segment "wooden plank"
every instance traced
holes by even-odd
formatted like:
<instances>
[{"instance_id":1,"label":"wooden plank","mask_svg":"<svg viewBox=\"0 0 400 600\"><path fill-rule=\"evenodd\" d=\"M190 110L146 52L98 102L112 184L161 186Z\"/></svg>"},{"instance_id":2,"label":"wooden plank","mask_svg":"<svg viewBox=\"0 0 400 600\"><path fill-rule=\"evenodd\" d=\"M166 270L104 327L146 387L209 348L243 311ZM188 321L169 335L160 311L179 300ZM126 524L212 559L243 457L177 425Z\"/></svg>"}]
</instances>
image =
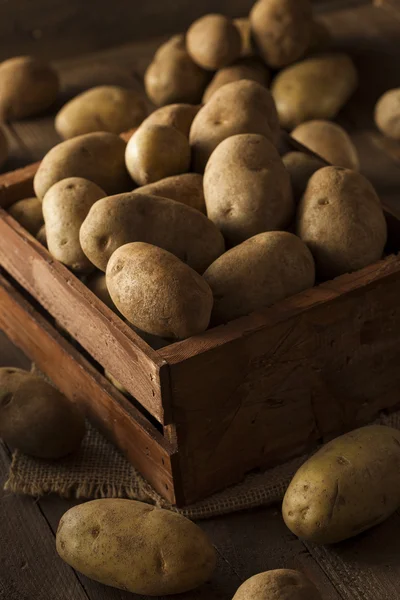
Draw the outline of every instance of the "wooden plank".
<instances>
[{"instance_id":1,"label":"wooden plank","mask_svg":"<svg viewBox=\"0 0 400 600\"><path fill-rule=\"evenodd\" d=\"M35 163L27 166L4 174L0 176L0 207L6 209L18 200L35 195L34 194L33 185L33 178L39 166L39 163Z\"/></svg>"}]
</instances>

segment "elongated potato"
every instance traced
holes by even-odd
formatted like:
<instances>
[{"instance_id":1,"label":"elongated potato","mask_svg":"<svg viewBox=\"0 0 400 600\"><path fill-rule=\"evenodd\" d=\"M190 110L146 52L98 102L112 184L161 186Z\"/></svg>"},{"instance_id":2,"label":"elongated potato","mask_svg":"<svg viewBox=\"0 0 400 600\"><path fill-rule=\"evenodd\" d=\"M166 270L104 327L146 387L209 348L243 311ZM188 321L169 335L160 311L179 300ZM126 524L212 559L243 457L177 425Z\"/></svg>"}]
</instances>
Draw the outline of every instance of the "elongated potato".
<instances>
[{"instance_id":1,"label":"elongated potato","mask_svg":"<svg viewBox=\"0 0 400 600\"><path fill-rule=\"evenodd\" d=\"M233 598L233 600L322 600L321 596L311 581L304 575L298 571L287 569L277 569L258 574L246 580L239 588Z\"/></svg>"},{"instance_id":2,"label":"elongated potato","mask_svg":"<svg viewBox=\"0 0 400 600\"><path fill-rule=\"evenodd\" d=\"M42 208L42 204L38 198L34 197L30 197L18 201L9 207L8 211L14 219L20 223L26 230L34 236L36 236L44 223Z\"/></svg>"},{"instance_id":3,"label":"elongated potato","mask_svg":"<svg viewBox=\"0 0 400 600\"><path fill-rule=\"evenodd\" d=\"M214 71L230 64L239 58L241 53L242 45L241 37L239 31L230 18L220 14L207 14L194 22L189 28L186 35L186 44L187 50L193 61L201 67L207 70Z\"/></svg>"},{"instance_id":4,"label":"elongated potato","mask_svg":"<svg viewBox=\"0 0 400 600\"><path fill-rule=\"evenodd\" d=\"M143 123L143 125L158 125L171 126L176 128L188 138L191 126L194 119L200 108L200 105L196 105L181 103L176 103L160 107L148 116Z\"/></svg>"},{"instance_id":5,"label":"elongated potato","mask_svg":"<svg viewBox=\"0 0 400 600\"><path fill-rule=\"evenodd\" d=\"M307 186L309 180L316 171L327 166L325 162L314 156L303 152L293 151L294 152L289 152L282 157L283 163L290 176L295 203L299 202Z\"/></svg>"},{"instance_id":6,"label":"elongated potato","mask_svg":"<svg viewBox=\"0 0 400 600\"><path fill-rule=\"evenodd\" d=\"M217 71L204 93L203 98L203 104L207 103L215 92L223 86L234 81L244 80L243 79L255 81L266 87L268 86L270 79L270 74L269 70L263 62L257 58L253 57L251 58L242 58L230 65Z\"/></svg>"},{"instance_id":7,"label":"elongated potato","mask_svg":"<svg viewBox=\"0 0 400 600\"><path fill-rule=\"evenodd\" d=\"M182 203L192 207L206 214L206 210L203 187L203 176L196 173L186 173L180 175L168 177L151 184L137 188L134 192L137 193L146 194L168 198Z\"/></svg>"},{"instance_id":8,"label":"elongated potato","mask_svg":"<svg viewBox=\"0 0 400 600\"><path fill-rule=\"evenodd\" d=\"M361 428L336 438L324 446L300 467L291 482L284 497L282 511L285 523L294 534L305 540L323 544L335 543L354 536L385 520L400 507L400 430L388 427L376 425Z\"/></svg>"},{"instance_id":9,"label":"elongated potato","mask_svg":"<svg viewBox=\"0 0 400 600\"><path fill-rule=\"evenodd\" d=\"M400 88L392 89L386 92L378 101L375 108L375 120L376 124L383 134L396 140L400 140Z\"/></svg>"}]
</instances>

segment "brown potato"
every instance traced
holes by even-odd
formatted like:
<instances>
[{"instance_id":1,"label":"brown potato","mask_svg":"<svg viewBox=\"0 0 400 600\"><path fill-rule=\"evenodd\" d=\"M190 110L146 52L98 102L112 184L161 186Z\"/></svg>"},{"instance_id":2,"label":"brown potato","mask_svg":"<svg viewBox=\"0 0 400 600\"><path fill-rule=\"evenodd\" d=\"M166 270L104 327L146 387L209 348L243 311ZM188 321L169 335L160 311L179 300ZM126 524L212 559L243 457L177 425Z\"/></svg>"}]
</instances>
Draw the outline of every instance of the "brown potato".
<instances>
[{"instance_id":1,"label":"brown potato","mask_svg":"<svg viewBox=\"0 0 400 600\"><path fill-rule=\"evenodd\" d=\"M108 262L106 274L107 287L114 302L122 314L134 325L145 332L168 339L184 339L207 330L209 323L213 301L211 290L201 276L171 253L146 243L137 242L124 245L115 251Z\"/></svg>"},{"instance_id":2,"label":"brown potato","mask_svg":"<svg viewBox=\"0 0 400 600\"><path fill-rule=\"evenodd\" d=\"M46 110L55 102L59 89L58 75L48 63L30 56L22 56L9 59L0 64L0 120L9 121L21 119L39 114Z\"/></svg>"},{"instance_id":3,"label":"brown potato","mask_svg":"<svg viewBox=\"0 0 400 600\"><path fill-rule=\"evenodd\" d=\"M59 181L68 177L81 177L93 182L110 194L118 193L131 189L133 185L125 166L125 154L126 144L119 136L106 132L97 132L84 135L62 142L51 149L44 157L34 178L34 187L37 198L42 199L50 187Z\"/></svg>"},{"instance_id":4,"label":"brown potato","mask_svg":"<svg viewBox=\"0 0 400 600\"><path fill-rule=\"evenodd\" d=\"M213 71L225 67L238 59L241 53L242 43L240 34L237 28L231 19L223 15L217 14L208 14L195 21L189 28L186 35L186 44L187 50L193 61L201 67L207 70Z\"/></svg>"},{"instance_id":5,"label":"brown potato","mask_svg":"<svg viewBox=\"0 0 400 600\"><path fill-rule=\"evenodd\" d=\"M55 120L55 128L62 138L67 139L88 133L99 131L109 132L117 134L139 126L147 115L147 111L145 99L138 91L127 89L113 85L101 85L88 90L80 94L68 102L58 113Z\"/></svg>"},{"instance_id":6,"label":"brown potato","mask_svg":"<svg viewBox=\"0 0 400 600\"><path fill-rule=\"evenodd\" d=\"M204 177L204 192L208 216L220 230L230 245L235 245L261 232L283 229L289 226L294 216L294 206L290 178L274 145L262 135L252 134L243 134L228 137L215 149L207 164Z\"/></svg>"},{"instance_id":7,"label":"brown potato","mask_svg":"<svg viewBox=\"0 0 400 600\"><path fill-rule=\"evenodd\" d=\"M126 166L133 180L139 185L145 185L156 182L167 177L184 173L189 171L191 155L189 141L179 130L172 126L153 124L147 124L140 127L133 135L127 144L125 156Z\"/></svg>"},{"instance_id":8,"label":"brown potato","mask_svg":"<svg viewBox=\"0 0 400 600\"><path fill-rule=\"evenodd\" d=\"M309 180L314 173L321 168L327 166L325 162L312 155L297 151L293 151L283 155L282 161L290 176L294 199L297 203L300 200L307 186Z\"/></svg>"},{"instance_id":9,"label":"brown potato","mask_svg":"<svg viewBox=\"0 0 400 600\"><path fill-rule=\"evenodd\" d=\"M203 98L203 103L207 103L214 93L222 86L233 81L238 81L244 79L255 81L266 87L268 86L270 79L270 73L268 69L262 61L255 57L253 58L244 58L240 59L231 65L221 69L215 74L212 80L206 89Z\"/></svg>"},{"instance_id":10,"label":"brown potato","mask_svg":"<svg viewBox=\"0 0 400 600\"><path fill-rule=\"evenodd\" d=\"M278 569L257 574L244 582L239 588L233 598L233 600L322 600L321 596L311 581L304 575L298 571L287 569Z\"/></svg>"},{"instance_id":11,"label":"brown potato","mask_svg":"<svg viewBox=\"0 0 400 600\"><path fill-rule=\"evenodd\" d=\"M146 92L151 101L157 106L178 103L200 104L204 90L208 83L210 75L193 61L186 50L185 35L176 35L161 46L156 53L152 62L146 71L144 79Z\"/></svg>"},{"instance_id":12,"label":"brown potato","mask_svg":"<svg viewBox=\"0 0 400 600\"><path fill-rule=\"evenodd\" d=\"M317 272L320 278L330 279L342 274L358 270L380 259L383 253L387 237L387 226L380 201L374 189L367 179L357 172L339 167L326 167L317 171L311 178L298 208L297 221L297 233L310 249L316 262Z\"/></svg>"},{"instance_id":13,"label":"brown potato","mask_svg":"<svg viewBox=\"0 0 400 600\"><path fill-rule=\"evenodd\" d=\"M255 56L256 52L252 38L250 20L249 18L238 18L233 20L233 21L239 32L241 39L241 56L246 57Z\"/></svg>"},{"instance_id":14,"label":"brown potato","mask_svg":"<svg viewBox=\"0 0 400 600\"><path fill-rule=\"evenodd\" d=\"M47 248L47 241L46 230L45 225L42 225L42 226L39 230L36 235L36 239L45 247Z\"/></svg>"},{"instance_id":15,"label":"brown potato","mask_svg":"<svg viewBox=\"0 0 400 600\"><path fill-rule=\"evenodd\" d=\"M194 105L182 103L177 103L160 107L148 116L142 125L158 125L171 126L177 129L188 138L191 126L194 119L200 108L200 105Z\"/></svg>"},{"instance_id":16,"label":"brown potato","mask_svg":"<svg viewBox=\"0 0 400 600\"><path fill-rule=\"evenodd\" d=\"M41 378L21 369L2 367L0 371L0 437L8 444L26 454L37 458L52 459L61 458L78 449L85 432L84 420L79 410L62 394L58 390Z\"/></svg>"},{"instance_id":17,"label":"brown potato","mask_svg":"<svg viewBox=\"0 0 400 600\"><path fill-rule=\"evenodd\" d=\"M0 167L2 167L7 160L9 151L8 143L6 135L3 129L3 128L0 127Z\"/></svg>"},{"instance_id":18,"label":"brown potato","mask_svg":"<svg viewBox=\"0 0 400 600\"><path fill-rule=\"evenodd\" d=\"M305 244L295 234L279 231L258 234L220 256L206 271L203 276L212 289L214 300L212 324L220 324L269 306L313 286L315 279L315 270L313 257Z\"/></svg>"},{"instance_id":19,"label":"brown potato","mask_svg":"<svg viewBox=\"0 0 400 600\"><path fill-rule=\"evenodd\" d=\"M380 131L385 135L396 140L400 140L400 88L392 89L386 92L378 101L375 108L375 122Z\"/></svg>"},{"instance_id":20,"label":"brown potato","mask_svg":"<svg viewBox=\"0 0 400 600\"><path fill-rule=\"evenodd\" d=\"M255 81L240 80L225 85L215 92L211 99L198 113L193 122L190 133L190 142L192 149L193 170L202 173L210 156L219 143L231 136L243 133L255 133L263 135L276 145L280 142L280 128L274 102L269 90Z\"/></svg>"},{"instance_id":21,"label":"brown potato","mask_svg":"<svg viewBox=\"0 0 400 600\"><path fill-rule=\"evenodd\" d=\"M177 201L192 207L206 215L206 210L203 186L203 176L196 173L186 173L180 175L172 176L151 184L137 188L134 192L167 198Z\"/></svg>"},{"instance_id":22,"label":"brown potato","mask_svg":"<svg viewBox=\"0 0 400 600\"><path fill-rule=\"evenodd\" d=\"M250 23L255 44L265 62L272 68L282 68L301 58L308 48L311 40L312 24L312 8L309 0L258 0L250 12Z\"/></svg>"},{"instance_id":23,"label":"brown potato","mask_svg":"<svg viewBox=\"0 0 400 600\"><path fill-rule=\"evenodd\" d=\"M31 235L36 236L44 223L42 208L42 204L39 199L35 197L27 198L18 201L9 207L8 211L14 219L20 223Z\"/></svg>"},{"instance_id":24,"label":"brown potato","mask_svg":"<svg viewBox=\"0 0 400 600\"><path fill-rule=\"evenodd\" d=\"M358 170L359 164L358 153L350 137L342 127L335 123L323 120L313 120L301 124L292 131L291 136L296 140L320 156L333 166L341 166L351 169Z\"/></svg>"}]
</instances>

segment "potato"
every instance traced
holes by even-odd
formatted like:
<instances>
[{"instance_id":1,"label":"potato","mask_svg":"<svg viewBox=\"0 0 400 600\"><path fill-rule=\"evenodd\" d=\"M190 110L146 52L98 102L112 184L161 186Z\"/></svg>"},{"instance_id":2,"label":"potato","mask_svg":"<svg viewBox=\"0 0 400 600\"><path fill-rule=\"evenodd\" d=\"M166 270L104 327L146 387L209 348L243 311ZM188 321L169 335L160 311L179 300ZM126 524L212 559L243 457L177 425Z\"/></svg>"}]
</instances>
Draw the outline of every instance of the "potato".
<instances>
[{"instance_id":1,"label":"potato","mask_svg":"<svg viewBox=\"0 0 400 600\"><path fill-rule=\"evenodd\" d=\"M46 110L55 102L59 89L59 82L57 74L48 63L30 56L21 56L6 60L0 64L0 121L12 121L36 115Z\"/></svg>"},{"instance_id":2,"label":"potato","mask_svg":"<svg viewBox=\"0 0 400 600\"><path fill-rule=\"evenodd\" d=\"M377 103L375 109L375 122L380 131L385 135L396 140L400 140L400 88L392 89L383 94Z\"/></svg>"},{"instance_id":3,"label":"potato","mask_svg":"<svg viewBox=\"0 0 400 600\"><path fill-rule=\"evenodd\" d=\"M105 271L109 258L116 249L129 242L146 242L160 247L174 254L194 269L201 273L219 256L224 252L224 240L222 234L208 218L195 209L170 199L146 195L135 191L102 199L93 205L80 230L80 240L81 246L89 260L101 270Z\"/></svg>"},{"instance_id":4,"label":"potato","mask_svg":"<svg viewBox=\"0 0 400 600\"><path fill-rule=\"evenodd\" d=\"M201 276L171 253L152 245L140 242L134 242L118 248L112 255L107 265L106 278L107 286L114 303L129 322L145 332L168 339L184 339L206 330L209 324L213 300L210 288Z\"/></svg>"},{"instance_id":5,"label":"potato","mask_svg":"<svg viewBox=\"0 0 400 600\"><path fill-rule=\"evenodd\" d=\"M172 126L153 124L147 124L139 128L132 136L127 144L125 158L128 171L135 182L139 185L144 185L156 182L166 177L188 172L190 165L191 153L188 139L179 130Z\"/></svg>"},{"instance_id":6,"label":"potato","mask_svg":"<svg viewBox=\"0 0 400 600\"><path fill-rule=\"evenodd\" d=\"M98 186L92 182L78 177L70 177L62 180L53 185L46 193L43 199L43 212L46 228L46 237L48 250L52 256L76 272L83 273L93 270L93 266L84 253L79 243L79 230L93 204L98 200L106 196L105 192Z\"/></svg>"},{"instance_id":7,"label":"potato","mask_svg":"<svg viewBox=\"0 0 400 600\"><path fill-rule=\"evenodd\" d=\"M307 186L309 180L314 173L321 168L327 166L326 163L313 155L298 151L293 151L283 155L282 161L290 176L294 199L297 203L301 198Z\"/></svg>"},{"instance_id":8,"label":"potato","mask_svg":"<svg viewBox=\"0 0 400 600\"><path fill-rule=\"evenodd\" d=\"M101 85L88 90L80 94L68 102L58 113L55 120L55 127L61 138L68 139L80 135L98 131L110 132L117 134L139 126L147 115L147 110L144 97L138 91L126 89L113 85Z\"/></svg>"},{"instance_id":9,"label":"potato","mask_svg":"<svg viewBox=\"0 0 400 600\"><path fill-rule=\"evenodd\" d=\"M203 103L207 103L215 92L217 90L224 85L233 81L238 81L244 79L255 81L266 87L268 86L270 79L270 72L263 62L256 58L242 58L231 65L221 69L215 74L212 80L206 89L203 98Z\"/></svg>"},{"instance_id":10,"label":"potato","mask_svg":"<svg viewBox=\"0 0 400 600\"><path fill-rule=\"evenodd\" d=\"M191 126L194 119L201 106L182 103L177 103L160 107L148 116L143 123L143 125L163 125L175 127L177 129L188 138Z\"/></svg>"},{"instance_id":11,"label":"potato","mask_svg":"<svg viewBox=\"0 0 400 600\"><path fill-rule=\"evenodd\" d=\"M181 593L191 590L204 583L211 577L216 565L216 556L214 548L204 532L195 524L179 514L136 501L124 499L99 499L76 506L68 510L60 520L56 536L56 547L61 558L74 568L90 578L105 584L138 594L154 596Z\"/></svg>"},{"instance_id":12,"label":"potato","mask_svg":"<svg viewBox=\"0 0 400 600\"><path fill-rule=\"evenodd\" d=\"M204 177L204 192L208 216L220 230L230 245L235 245L261 232L284 229L290 224L294 216L294 205L290 177L274 145L262 135L252 134L240 134L225 139L213 152L207 164Z\"/></svg>"},{"instance_id":13,"label":"potato","mask_svg":"<svg viewBox=\"0 0 400 600\"><path fill-rule=\"evenodd\" d=\"M315 119L333 119L350 98L358 85L358 74L352 61L346 54L332 53L319 56L311 57L285 69L278 74L272 83L272 92L278 113L281 126L290 130L303 122Z\"/></svg>"},{"instance_id":14,"label":"potato","mask_svg":"<svg viewBox=\"0 0 400 600\"><path fill-rule=\"evenodd\" d=\"M30 197L18 201L9 207L8 211L12 217L22 225L31 235L36 236L44 223L42 208L42 204L38 198L34 197Z\"/></svg>"},{"instance_id":15,"label":"potato","mask_svg":"<svg viewBox=\"0 0 400 600\"><path fill-rule=\"evenodd\" d=\"M36 235L36 239L45 247L47 248L47 241L46 230L45 225L42 225L42 226L39 230Z\"/></svg>"},{"instance_id":16,"label":"potato","mask_svg":"<svg viewBox=\"0 0 400 600\"><path fill-rule=\"evenodd\" d=\"M250 20L249 18L238 18L233 20L233 21L239 32L241 39L241 56L244 57L254 56L256 52L252 38Z\"/></svg>"},{"instance_id":17,"label":"potato","mask_svg":"<svg viewBox=\"0 0 400 600\"><path fill-rule=\"evenodd\" d=\"M51 385L41 378L21 369L2 367L0 371L0 437L11 446L30 456L46 459L57 459L65 456L78 449L85 432L84 420L79 410L67 398Z\"/></svg>"},{"instance_id":18,"label":"potato","mask_svg":"<svg viewBox=\"0 0 400 600\"><path fill-rule=\"evenodd\" d=\"M357 429L333 440L324 446L301 466L290 483L283 500L282 513L286 524L294 534L305 540L323 544L336 543L356 535L385 520L400 507L400 431L390 427L374 425Z\"/></svg>"},{"instance_id":19,"label":"potato","mask_svg":"<svg viewBox=\"0 0 400 600\"><path fill-rule=\"evenodd\" d=\"M311 178L298 208L297 221L297 233L310 249L316 262L317 273L320 278L330 279L342 274L358 270L380 259L383 253L387 237L387 226L380 201L374 189L367 179L357 172L339 167L326 167L317 171Z\"/></svg>"},{"instance_id":20,"label":"potato","mask_svg":"<svg viewBox=\"0 0 400 600\"><path fill-rule=\"evenodd\" d=\"M239 588L233 598L233 600L322 600L318 591L310 580L304 575L298 571L287 569L277 569L258 574L246 580Z\"/></svg>"},{"instance_id":21,"label":"potato","mask_svg":"<svg viewBox=\"0 0 400 600\"><path fill-rule=\"evenodd\" d=\"M2 167L7 160L9 151L8 143L6 135L3 129L0 126L0 167Z\"/></svg>"},{"instance_id":22,"label":"potato","mask_svg":"<svg viewBox=\"0 0 400 600\"><path fill-rule=\"evenodd\" d=\"M359 164L358 153L350 137L347 133L344 128L335 123L323 120L312 120L298 126L292 131L291 136L296 140L320 156L333 166L341 166L351 169L358 170Z\"/></svg>"},{"instance_id":23,"label":"potato","mask_svg":"<svg viewBox=\"0 0 400 600\"><path fill-rule=\"evenodd\" d=\"M228 83L215 92L209 101L198 113L193 122L190 133L190 142L192 149L193 170L202 173L210 156L219 143L231 136L243 133L255 133L263 135L276 145L280 142L280 129L275 105L269 90L254 81L241 80L234 82Z\"/></svg>"},{"instance_id":24,"label":"potato","mask_svg":"<svg viewBox=\"0 0 400 600\"><path fill-rule=\"evenodd\" d=\"M277 231L258 234L228 251L216 260L206 271L203 276L212 289L214 300L214 305L211 319L213 324L220 324L272 305L287 297L298 293L314 285L315 277L314 260L306 245L292 233Z\"/></svg>"},{"instance_id":25,"label":"potato","mask_svg":"<svg viewBox=\"0 0 400 600\"><path fill-rule=\"evenodd\" d=\"M271 67L276 69L285 67L302 57L308 48L311 40L312 26L312 8L309 0L258 0L250 12L250 22L255 45L265 62Z\"/></svg>"},{"instance_id":26,"label":"potato","mask_svg":"<svg viewBox=\"0 0 400 600\"><path fill-rule=\"evenodd\" d=\"M168 198L182 203L192 207L206 214L206 210L203 187L203 176L196 173L187 173L179 175L173 176L162 179L157 182L144 186L138 188L134 191L138 193Z\"/></svg>"},{"instance_id":27,"label":"potato","mask_svg":"<svg viewBox=\"0 0 400 600\"><path fill-rule=\"evenodd\" d=\"M42 200L49 188L60 180L70 177L82 177L96 184L108 194L112 194L122 192L132 188L132 182L127 172L125 164L125 154L126 144L119 136L106 132L97 132L87 134L62 142L51 149L44 157L34 178L34 188L36 196Z\"/></svg>"},{"instance_id":28,"label":"potato","mask_svg":"<svg viewBox=\"0 0 400 600\"><path fill-rule=\"evenodd\" d=\"M186 50L185 35L175 35L158 49L151 64L147 69L144 77L146 93L152 102L157 106L179 103L199 104L206 86L209 80L210 75L193 61Z\"/></svg>"},{"instance_id":29,"label":"potato","mask_svg":"<svg viewBox=\"0 0 400 600\"><path fill-rule=\"evenodd\" d=\"M194 62L204 69L212 71L225 67L239 58L242 48L242 41L239 31L231 19L223 15L217 14L207 14L194 22L189 28L186 35L186 46L189 54Z\"/></svg>"}]
</instances>

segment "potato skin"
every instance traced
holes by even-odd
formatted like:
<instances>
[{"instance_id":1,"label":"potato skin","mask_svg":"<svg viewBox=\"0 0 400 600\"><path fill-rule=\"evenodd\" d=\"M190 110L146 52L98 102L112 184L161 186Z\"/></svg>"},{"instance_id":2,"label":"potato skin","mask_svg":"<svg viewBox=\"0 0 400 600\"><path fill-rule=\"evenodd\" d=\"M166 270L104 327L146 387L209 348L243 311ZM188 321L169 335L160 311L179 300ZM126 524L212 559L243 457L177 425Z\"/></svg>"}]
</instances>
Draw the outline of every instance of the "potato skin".
<instances>
[{"instance_id":1,"label":"potato skin","mask_svg":"<svg viewBox=\"0 0 400 600\"><path fill-rule=\"evenodd\" d=\"M289 152L282 157L283 163L290 176L295 203L299 202L307 186L309 180L316 171L327 166L325 162L312 155L297 151Z\"/></svg>"},{"instance_id":2,"label":"potato skin","mask_svg":"<svg viewBox=\"0 0 400 600\"><path fill-rule=\"evenodd\" d=\"M200 105L195 105L183 103L176 103L160 107L148 116L143 123L143 125L155 125L153 124L171 126L177 129L188 138L191 126L194 119L200 108Z\"/></svg>"},{"instance_id":3,"label":"potato skin","mask_svg":"<svg viewBox=\"0 0 400 600\"><path fill-rule=\"evenodd\" d=\"M274 80L271 88L278 113L281 126L286 129L291 130L301 123L315 119L333 119L355 91L358 83L358 74L352 61L347 55L340 53L332 53L308 58L281 71ZM310 90L314 91L310 95Z\"/></svg>"},{"instance_id":4,"label":"potato skin","mask_svg":"<svg viewBox=\"0 0 400 600\"><path fill-rule=\"evenodd\" d=\"M56 459L61 458L78 449L84 435L85 429L84 420L79 410L62 394L55 388L41 378L21 369L8 368L0 368L0 436L6 443L30 456L46 459Z\"/></svg>"},{"instance_id":5,"label":"potato skin","mask_svg":"<svg viewBox=\"0 0 400 600\"><path fill-rule=\"evenodd\" d=\"M203 176L196 173L186 173L184 174L168 177L151 184L137 188L134 192L137 193L146 194L168 198L187 205L198 210L206 215L206 210L203 187Z\"/></svg>"},{"instance_id":6,"label":"potato skin","mask_svg":"<svg viewBox=\"0 0 400 600\"><path fill-rule=\"evenodd\" d=\"M2 167L7 160L9 151L8 143L6 135L3 129L3 128L0 127L0 167Z\"/></svg>"},{"instance_id":7,"label":"potato skin","mask_svg":"<svg viewBox=\"0 0 400 600\"><path fill-rule=\"evenodd\" d=\"M213 324L220 324L272 305L287 297L298 293L314 285L315 277L315 270L313 258L306 245L295 235L287 232L275 231L258 234L228 251L216 260L206 271L203 276L210 286L214 297L214 305L211 319Z\"/></svg>"},{"instance_id":8,"label":"potato skin","mask_svg":"<svg viewBox=\"0 0 400 600\"><path fill-rule=\"evenodd\" d=\"M186 35L186 46L189 54L194 62L204 69L212 71L225 67L238 59L241 53L242 45L242 41L239 31L230 18L220 14L208 14L195 21L189 28Z\"/></svg>"},{"instance_id":9,"label":"potato skin","mask_svg":"<svg viewBox=\"0 0 400 600\"><path fill-rule=\"evenodd\" d=\"M294 534L305 540L323 544L336 543L356 535L385 520L400 506L400 430L384 426L374 425L355 430L339 437L326 444L300 467L289 485L283 501L282 512L286 524Z\"/></svg>"},{"instance_id":10,"label":"potato skin","mask_svg":"<svg viewBox=\"0 0 400 600\"><path fill-rule=\"evenodd\" d=\"M396 140L400 140L400 88L388 90L385 94L384 93L378 101L375 108L375 122L380 131L385 135Z\"/></svg>"},{"instance_id":11,"label":"potato skin","mask_svg":"<svg viewBox=\"0 0 400 600\"><path fill-rule=\"evenodd\" d=\"M239 588L233 598L233 600L322 600L321 596L311 581L304 575L298 571L287 569L277 569L258 574L246 580Z\"/></svg>"},{"instance_id":12,"label":"potato skin","mask_svg":"<svg viewBox=\"0 0 400 600\"><path fill-rule=\"evenodd\" d=\"M387 226L380 201L374 189L367 179L357 172L339 167L326 167L317 171L311 178L298 208L297 219L297 233L310 249L316 262L317 273L320 278L330 279L345 273L355 271L381 259L387 237Z\"/></svg>"},{"instance_id":13,"label":"potato skin","mask_svg":"<svg viewBox=\"0 0 400 600\"><path fill-rule=\"evenodd\" d=\"M167 339L185 339L206 330L209 324L213 300L210 288L201 276L171 253L152 245L140 242L134 242L118 248L111 257L107 266L106 277L107 287L116 306L129 322L143 331Z\"/></svg>"},{"instance_id":14,"label":"potato skin","mask_svg":"<svg viewBox=\"0 0 400 600\"><path fill-rule=\"evenodd\" d=\"M266 87L268 86L270 79L270 72L264 63L257 58L253 57L251 58L241 58L231 65L228 66L217 71L204 93L202 100L204 104L208 102L214 93L224 85L233 81L238 81L243 79L255 81Z\"/></svg>"},{"instance_id":15,"label":"potato skin","mask_svg":"<svg viewBox=\"0 0 400 600\"><path fill-rule=\"evenodd\" d=\"M190 142L192 150L192 159L193 171L203 173L208 159L218 144L228 137L243 133L254 133L263 135L277 146L280 136L280 128L274 102L270 93L265 87L254 81L241 80L226 84L214 93L211 99L198 113L193 122L190 133Z\"/></svg>"},{"instance_id":16,"label":"potato skin","mask_svg":"<svg viewBox=\"0 0 400 600\"><path fill-rule=\"evenodd\" d=\"M22 56L9 59L0 64L0 121L12 121L36 115L46 110L55 102L59 89L59 82L57 74L48 63L29 56Z\"/></svg>"},{"instance_id":17,"label":"potato skin","mask_svg":"<svg viewBox=\"0 0 400 600\"><path fill-rule=\"evenodd\" d=\"M207 164L204 177L204 191L208 216L220 230L230 245L235 245L261 232L284 229L290 224L294 214L294 205L290 177L274 145L262 135L252 134L242 134L227 138L215 149Z\"/></svg>"},{"instance_id":18,"label":"potato skin","mask_svg":"<svg viewBox=\"0 0 400 600\"><path fill-rule=\"evenodd\" d=\"M105 271L109 258L116 249L129 242L146 242L160 247L174 254L194 269L201 273L219 256L224 252L224 240L222 234L208 218L195 209L175 200L138 193L137 191L101 199L93 205L80 230L80 242L83 250L91 262L101 270Z\"/></svg>"},{"instance_id":19,"label":"potato skin","mask_svg":"<svg viewBox=\"0 0 400 600\"><path fill-rule=\"evenodd\" d=\"M37 198L42 199L50 187L59 181L68 177L81 177L89 180L96 184L108 194L119 193L132 188L132 181L127 172L125 164L125 154L126 144L119 136L106 132L97 132L87 134L62 142L51 149L44 157L34 178L34 188Z\"/></svg>"},{"instance_id":20,"label":"potato skin","mask_svg":"<svg viewBox=\"0 0 400 600\"><path fill-rule=\"evenodd\" d=\"M27 198L18 201L9 207L8 211L12 217L22 225L31 235L36 236L44 223L42 208L42 204L39 199L35 197Z\"/></svg>"}]
</instances>

